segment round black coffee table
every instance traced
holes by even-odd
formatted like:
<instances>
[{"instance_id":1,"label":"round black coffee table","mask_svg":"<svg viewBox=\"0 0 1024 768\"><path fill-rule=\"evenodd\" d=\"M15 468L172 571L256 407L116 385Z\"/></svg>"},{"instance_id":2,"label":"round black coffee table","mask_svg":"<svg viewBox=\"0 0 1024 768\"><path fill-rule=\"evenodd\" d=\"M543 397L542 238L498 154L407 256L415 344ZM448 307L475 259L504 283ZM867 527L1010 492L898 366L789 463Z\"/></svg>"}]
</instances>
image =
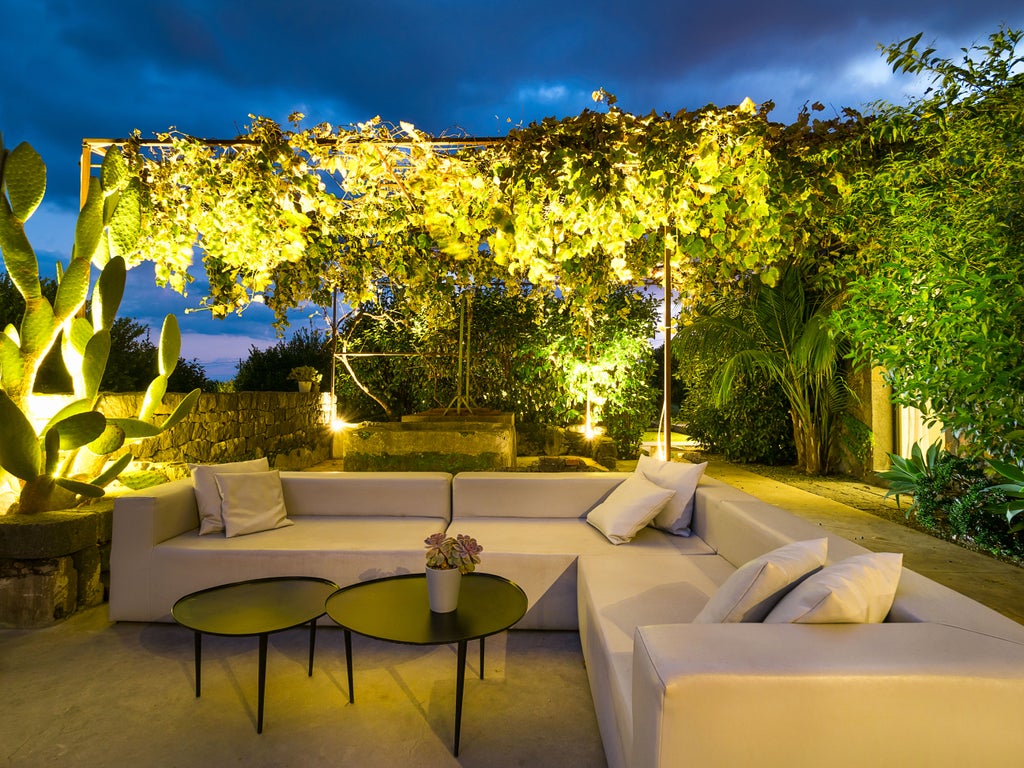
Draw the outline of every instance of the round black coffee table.
<instances>
[{"instance_id":1,"label":"round black coffee table","mask_svg":"<svg viewBox=\"0 0 1024 768\"><path fill-rule=\"evenodd\" d=\"M463 576L457 609L449 613L430 612L425 574L407 574L362 582L340 589L327 599L326 612L344 631L350 703L354 702L351 633L397 643L423 645L457 644L457 672L453 755L458 756L467 649L469 640L480 639L480 678L484 676L484 641L486 637L506 630L522 618L527 608L527 598L522 589L508 579L490 574L473 572Z\"/></svg>"},{"instance_id":2,"label":"round black coffee table","mask_svg":"<svg viewBox=\"0 0 1024 768\"><path fill-rule=\"evenodd\" d=\"M317 619L325 613L325 600L339 588L332 581L310 577L275 577L231 583L195 592L178 599L170 612L177 623L195 632L195 689L197 699L201 693L202 634L229 636L259 636L258 697L257 732L262 734L268 635L309 623L310 631L308 674L312 675Z\"/></svg>"}]
</instances>

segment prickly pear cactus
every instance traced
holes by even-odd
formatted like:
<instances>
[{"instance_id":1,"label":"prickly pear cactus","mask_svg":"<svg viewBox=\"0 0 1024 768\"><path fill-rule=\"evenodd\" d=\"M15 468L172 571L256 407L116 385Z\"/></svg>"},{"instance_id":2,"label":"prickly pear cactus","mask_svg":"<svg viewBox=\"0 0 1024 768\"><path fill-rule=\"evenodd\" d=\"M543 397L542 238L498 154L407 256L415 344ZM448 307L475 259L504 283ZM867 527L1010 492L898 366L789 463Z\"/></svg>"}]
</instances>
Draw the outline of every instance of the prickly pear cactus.
<instances>
[{"instance_id":1,"label":"prickly pear cactus","mask_svg":"<svg viewBox=\"0 0 1024 768\"><path fill-rule=\"evenodd\" d=\"M99 178L91 178L87 199L78 217L70 263L62 270L58 264L58 288L53 305L42 295L37 258L23 228L42 200L46 190L46 167L39 155L26 142L6 151L0 134L0 251L5 269L27 304L19 329L9 324L0 337L0 467L20 488L19 502L10 511L29 513L49 509L57 487L83 498L103 496L105 486L127 467L133 457L127 453L111 463L101 459L131 440L154 436L178 423L191 411L199 397L199 389L191 392L161 424L150 421L163 397L180 352L180 334L175 317L168 315L161 333L159 373L149 387L138 419L108 419L97 410L99 387L110 351L110 330L125 289L126 266L122 255L131 249L139 236L141 216L140 189L119 152L109 151L105 157ZM38 434L28 417L28 406L39 366L60 336L63 362L73 381L75 400L54 416ZM82 450L101 458L99 470L91 479L70 476ZM93 264L101 269L92 297L91 320L82 313L88 295Z\"/></svg>"}]
</instances>

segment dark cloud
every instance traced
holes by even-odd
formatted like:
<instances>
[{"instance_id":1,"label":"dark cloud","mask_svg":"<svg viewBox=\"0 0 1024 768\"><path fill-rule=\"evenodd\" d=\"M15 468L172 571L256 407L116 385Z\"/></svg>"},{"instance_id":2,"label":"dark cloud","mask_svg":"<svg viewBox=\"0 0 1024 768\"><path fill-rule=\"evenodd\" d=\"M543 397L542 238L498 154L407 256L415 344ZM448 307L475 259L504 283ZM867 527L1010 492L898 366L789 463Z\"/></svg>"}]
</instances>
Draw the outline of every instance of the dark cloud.
<instances>
[{"instance_id":1,"label":"dark cloud","mask_svg":"<svg viewBox=\"0 0 1024 768\"><path fill-rule=\"evenodd\" d=\"M222 138L239 134L252 112L284 122L293 109L307 113L309 123L324 121L345 125L379 115L390 121L407 120L434 134L458 127L474 135L493 135L549 115L567 116L593 106L589 94L600 86L618 95L622 108L642 113L736 103L746 97L777 102L776 120L791 120L804 102L819 100L838 108L903 97L906 84L890 76L876 47L921 33L947 56L956 56L960 47L983 41L1002 24L1024 28L1024 8L1018 0L858 0L721 1L665 0L516 1L393 0L389 3L323 0L283 3L278 0L173 0L160 2L37 0L6 4L0 26L0 128L8 145L29 140L49 164L49 188L44 207L53 226L67 226L78 206L78 165L83 137L124 137L137 128L147 137L172 127L193 135ZM46 246L57 252L73 238L69 227L64 237L45 231Z\"/></svg>"}]
</instances>

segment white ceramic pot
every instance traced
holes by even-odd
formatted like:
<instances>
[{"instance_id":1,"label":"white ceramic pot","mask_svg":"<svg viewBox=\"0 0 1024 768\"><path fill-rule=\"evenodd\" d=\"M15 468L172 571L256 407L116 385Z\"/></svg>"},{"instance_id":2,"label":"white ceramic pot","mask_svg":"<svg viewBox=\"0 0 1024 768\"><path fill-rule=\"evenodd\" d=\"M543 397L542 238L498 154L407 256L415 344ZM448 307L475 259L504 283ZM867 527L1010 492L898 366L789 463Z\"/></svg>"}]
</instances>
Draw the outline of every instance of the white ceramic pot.
<instances>
[{"instance_id":1,"label":"white ceramic pot","mask_svg":"<svg viewBox=\"0 0 1024 768\"><path fill-rule=\"evenodd\" d=\"M456 610L458 601L462 574L458 569L438 569L427 566L426 571L426 577L430 608L432 612L441 613L447 613Z\"/></svg>"},{"instance_id":2,"label":"white ceramic pot","mask_svg":"<svg viewBox=\"0 0 1024 768\"><path fill-rule=\"evenodd\" d=\"M298 391L301 393L310 393L312 386L312 381L303 381L299 380L298 383Z\"/></svg>"}]
</instances>

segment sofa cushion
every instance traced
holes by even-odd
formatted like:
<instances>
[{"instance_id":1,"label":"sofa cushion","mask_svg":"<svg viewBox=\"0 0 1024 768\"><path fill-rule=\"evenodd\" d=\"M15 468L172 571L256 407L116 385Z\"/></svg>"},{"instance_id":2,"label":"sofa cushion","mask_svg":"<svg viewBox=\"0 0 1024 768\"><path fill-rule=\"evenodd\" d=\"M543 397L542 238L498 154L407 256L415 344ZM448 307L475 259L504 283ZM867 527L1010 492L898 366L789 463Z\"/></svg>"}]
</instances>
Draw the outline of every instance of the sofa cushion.
<instances>
[{"instance_id":1,"label":"sofa cushion","mask_svg":"<svg viewBox=\"0 0 1024 768\"><path fill-rule=\"evenodd\" d=\"M663 488L646 479L642 474L637 473L632 475L614 489L605 500L587 514L586 521L599 530L614 544L628 543L639 530L649 523L675 494L674 490Z\"/></svg>"},{"instance_id":2,"label":"sofa cushion","mask_svg":"<svg viewBox=\"0 0 1024 768\"><path fill-rule=\"evenodd\" d=\"M686 561L681 555L713 556L712 550L698 537L675 537L650 527L643 527L627 546L615 546L596 529L580 519L469 518L454 521L448 531L449 535L463 534L473 536L484 548L480 570L501 575L517 583L527 594L529 605L527 614L516 626L523 629L559 629L572 630L578 628L577 593L577 559L589 555L609 563L624 560L630 563L627 569L639 572L650 569L650 557L664 555ZM704 597L693 614L707 601Z\"/></svg>"},{"instance_id":3,"label":"sofa cushion","mask_svg":"<svg viewBox=\"0 0 1024 768\"><path fill-rule=\"evenodd\" d=\"M222 516L226 538L290 526L294 523L287 518L279 472L273 469L267 472L245 473L231 473L214 476L222 499Z\"/></svg>"},{"instance_id":4,"label":"sofa cushion","mask_svg":"<svg viewBox=\"0 0 1024 768\"><path fill-rule=\"evenodd\" d=\"M826 559L828 539L821 538L815 540L796 542L785 545L752 560L737 569L715 593L694 620L695 623L761 622L783 596L808 574L822 567Z\"/></svg>"},{"instance_id":5,"label":"sofa cushion","mask_svg":"<svg viewBox=\"0 0 1024 768\"><path fill-rule=\"evenodd\" d=\"M138 579L133 588L146 593L147 610L121 616L121 620L170 621L170 608L177 599L193 591L234 581L275 576L306 575L329 579L342 586L369 579L424 571L423 539L438 530L436 517L342 517L296 515L291 517L293 526L231 538L199 535L196 528L153 546L149 576Z\"/></svg>"},{"instance_id":6,"label":"sofa cushion","mask_svg":"<svg viewBox=\"0 0 1024 768\"><path fill-rule=\"evenodd\" d=\"M890 553L872 553L848 558L811 575L786 595L764 619L765 623L880 623L884 621L893 603L902 570L902 554Z\"/></svg>"},{"instance_id":7,"label":"sofa cushion","mask_svg":"<svg viewBox=\"0 0 1024 768\"><path fill-rule=\"evenodd\" d=\"M676 535L689 536L696 488L708 462L697 464L662 461L646 455L640 455L635 472L642 474L648 480L663 488L674 490L675 494L650 524L655 527Z\"/></svg>"},{"instance_id":8,"label":"sofa cushion","mask_svg":"<svg viewBox=\"0 0 1024 768\"><path fill-rule=\"evenodd\" d=\"M191 472L200 521L199 533L203 535L223 531L221 496L215 479L217 475L233 473L249 473L269 470L269 463L266 456L255 460L228 463L216 465L188 465Z\"/></svg>"},{"instance_id":9,"label":"sofa cushion","mask_svg":"<svg viewBox=\"0 0 1024 768\"><path fill-rule=\"evenodd\" d=\"M609 496L612 491L632 473L618 472L568 472L534 473L469 471L457 473L452 482L451 494L452 520L475 518L568 518L576 520L584 518L588 512Z\"/></svg>"},{"instance_id":10,"label":"sofa cushion","mask_svg":"<svg viewBox=\"0 0 1024 768\"><path fill-rule=\"evenodd\" d=\"M433 517L443 521L435 530L443 530L451 518L452 475L444 472L388 471L367 472L351 471L285 471L281 476L285 502L290 516L315 515L354 517Z\"/></svg>"}]
</instances>

